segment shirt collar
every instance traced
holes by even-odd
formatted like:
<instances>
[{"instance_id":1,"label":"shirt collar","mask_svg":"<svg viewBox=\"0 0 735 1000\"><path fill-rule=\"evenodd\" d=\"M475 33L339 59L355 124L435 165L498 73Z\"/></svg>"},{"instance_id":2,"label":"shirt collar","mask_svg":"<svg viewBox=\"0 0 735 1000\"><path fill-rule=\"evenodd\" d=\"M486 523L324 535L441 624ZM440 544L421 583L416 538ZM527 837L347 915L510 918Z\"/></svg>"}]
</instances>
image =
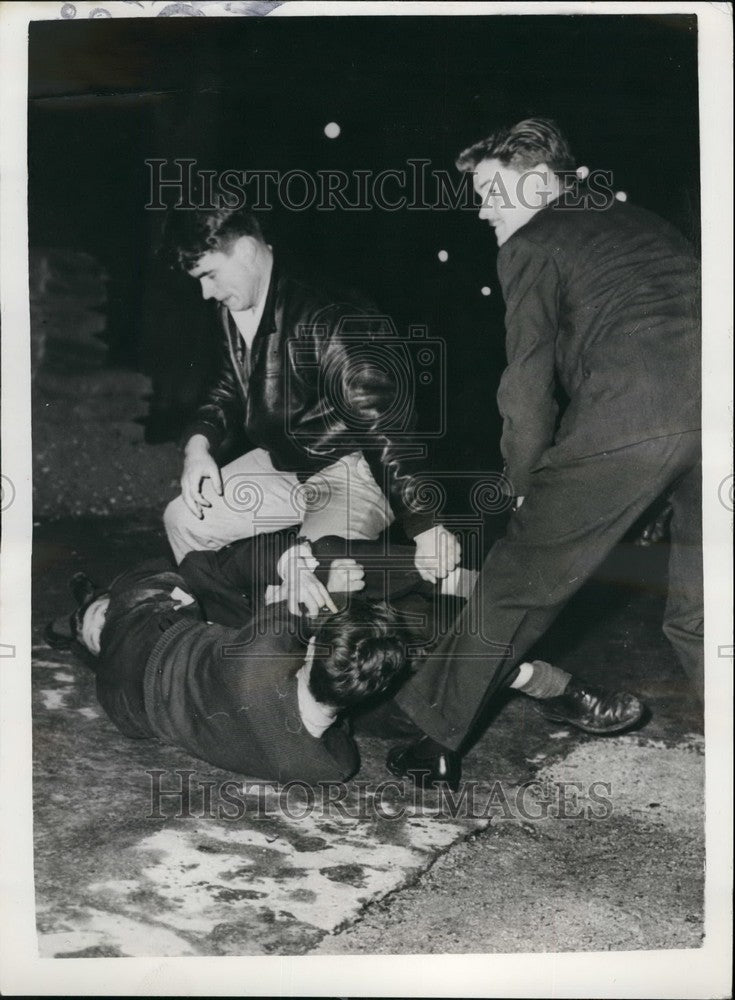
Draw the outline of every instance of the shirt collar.
<instances>
[{"instance_id":1,"label":"shirt collar","mask_svg":"<svg viewBox=\"0 0 735 1000\"><path fill-rule=\"evenodd\" d=\"M326 729L334 723L337 713L337 709L318 702L309 689L308 682L310 667L305 663L297 673L297 690L299 713L305 728L313 737L320 738Z\"/></svg>"}]
</instances>

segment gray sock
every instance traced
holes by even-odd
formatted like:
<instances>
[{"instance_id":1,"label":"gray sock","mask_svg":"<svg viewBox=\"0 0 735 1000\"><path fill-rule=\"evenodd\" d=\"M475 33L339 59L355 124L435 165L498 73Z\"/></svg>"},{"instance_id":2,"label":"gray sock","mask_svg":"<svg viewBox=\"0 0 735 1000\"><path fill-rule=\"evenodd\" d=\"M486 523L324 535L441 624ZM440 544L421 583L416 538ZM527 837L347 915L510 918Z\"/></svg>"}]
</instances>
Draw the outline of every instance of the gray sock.
<instances>
[{"instance_id":1,"label":"gray sock","mask_svg":"<svg viewBox=\"0 0 735 1000\"><path fill-rule=\"evenodd\" d=\"M533 668L533 674L526 684L516 689L531 697L539 699L546 699L560 696L564 691L571 677L569 673L544 661L534 660L531 664Z\"/></svg>"}]
</instances>

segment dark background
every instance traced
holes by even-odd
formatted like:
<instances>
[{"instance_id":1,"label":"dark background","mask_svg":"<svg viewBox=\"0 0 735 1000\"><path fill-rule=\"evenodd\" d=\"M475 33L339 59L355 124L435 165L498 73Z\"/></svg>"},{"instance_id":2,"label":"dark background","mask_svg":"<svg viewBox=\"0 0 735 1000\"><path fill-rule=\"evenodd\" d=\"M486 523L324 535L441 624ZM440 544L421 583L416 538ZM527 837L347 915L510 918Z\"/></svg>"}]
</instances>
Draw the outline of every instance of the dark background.
<instances>
[{"instance_id":1,"label":"dark background","mask_svg":"<svg viewBox=\"0 0 735 1000\"><path fill-rule=\"evenodd\" d=\"M570 139L579 164L613 171L616 189L666 217L697 242L699 211L696 17L690 16L545 16L154 19L35 22L30 25L29 97L29 202L31 247L71 247L94 255L110 274L107 331L109 365L137 369L154 377L146 435L149 442L175 439L209 375L215 353L210 308L201 302L195 281L167 275L153 257L159 214L143 209L148 197L147 157L191 157L209 169L405 169L408 158L428 158L433 169L452 171L456 152L501 124L538 114L555 117ZM435 444L435 462L457 469L492 468L498 461L499 424L494 398L504 361L502 307L494 273L495 239L471 211L323 212L310 209L273 218L273 241L320 270L365 289L392 315L401 334L409 323L427 323L430 335L447 341L448 434ZM341 124L341 137L330 141L322 130L330 120ZM436 259L440 248L450 253L447 264Z\"/></svg>"}]
</instances>

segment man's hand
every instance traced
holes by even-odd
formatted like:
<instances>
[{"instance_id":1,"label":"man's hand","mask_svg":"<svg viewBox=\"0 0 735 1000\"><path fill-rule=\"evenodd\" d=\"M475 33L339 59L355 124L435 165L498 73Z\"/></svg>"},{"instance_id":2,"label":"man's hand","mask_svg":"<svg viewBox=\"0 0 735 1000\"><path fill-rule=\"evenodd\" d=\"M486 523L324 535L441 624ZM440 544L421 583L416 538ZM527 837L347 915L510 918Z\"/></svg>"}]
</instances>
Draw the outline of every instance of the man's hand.
<instances>
[{"instance_id":1,"label":"man's hand","mask_svg":"<svg viewBox=\"0 0 735 1000\"><path fill-rule=\"evenodd\" d=\"M283 581L282 593L290 612L295 615L301 615L300 605L304 605L308 614L314 618L323 607L335 613L337 608L327 590L313 573L319 564L307 543L300 543L287 550L279 560L277 568Z\"/></svg>"},{"instance_id":2,"label":"man's hand","mask_svg":"<svg viewBox=\"0 0 735 1000\"><path fill-rule=\"evenodd\" d=\"M416 544L415 563L416 568L422 578L433 584L447 576L459 563L461 558L461 546L458 537L441 525L436 525L416 536L414 540Z\"/></svg>"},{"instance_id":3,"label":"man's hand","mask_svg":"<svg viewBox=\"0 0 735 1000\"><path fill-rule=\"evenodd\" d=\"M350 558L339 558L333 560L330 567L330 571L327 583L327 589L331 592L351 593L362 590L365 586L363 566Z\"/></svg>"},{"instance_id":4,"label":"man's hand","mask_svg":"<svg viewBox=\"0 0 735 1000\"><path fill-rule=\"evenodd\" d=\"M651 546L657 544L666 538L669 530L669 522L672 515L672 506L667 502L664 506L657 510L653 517L647 521L634 542L635 545L645 547Z\"/></svg>"},{"instance_id":5,"label":"man's hand","mask_svg":"<svg viewBox=\"0 0 735 1000\"><path fill-rule=\"evenodd\" d=\"M222 497L223 489L221 475L219 467L209 451L209 442L204 435L198 434L193 436L187 443L184 454L184 465L181 480L181 487L182 497L189 510L199 519L203 519L204 509L213 506L202 494L202 484L205 479L210 479L216 493Z\"/></svg>"}]
</instances>

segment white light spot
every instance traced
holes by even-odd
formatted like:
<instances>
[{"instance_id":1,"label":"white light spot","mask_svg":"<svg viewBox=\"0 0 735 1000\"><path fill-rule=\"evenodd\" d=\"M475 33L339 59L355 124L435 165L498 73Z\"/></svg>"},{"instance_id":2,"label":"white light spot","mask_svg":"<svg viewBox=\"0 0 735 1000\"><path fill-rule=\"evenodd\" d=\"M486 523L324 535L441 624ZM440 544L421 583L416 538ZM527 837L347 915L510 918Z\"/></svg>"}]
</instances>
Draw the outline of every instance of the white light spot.
<instances>
[{"instance_id":1,"label":"white light spot","mask_svg":"<svg viewBox=\"0 0 735 1000\"><path fill-rule=\"evenodd\" d=\"M341 127L335 122L329 122L324 128L324 133L328 138L333 139L337 138L341 132Z\"/></svg>"},{"instance_id":2,"label":"white light spot","mask_svg":"<svg viewBox=\"0 0 735 1000\"><path fill-rule=\"evenodd\" d=\"M440 262L445 262L448 260L449 256L447 250L440 250L437 255Z\"/></svg>"},{"instance_id":3,"label":"white light spot","mask_svg":"<svg viewBox=\"0 0 735 1000\"><path fill-rule=\"evenodd\" d=\"M486 297L490 295L491 293L491 288L488 286L483 286L481 289L481 294Z\"/></svg>"},{"instance_id":4,"label":"white light spot","mask_svg":"<svg viewBox=\"0 0 735 1000\"><path fill-rule=\"evenodd\" d=\"M589 175L590 171L587 166L581 165L576 170L576 174L579 180L585 180Z\"/></svg>"},{"instance_id":5,"label":"white light spot","mask_svg":"<svg viewBox=\"0 0 735 1000\"><path fill-rule=\"evenodd\" d=\"M616 200L623 202L627 201L627 193L624 191L618 191L615 195Z\"/></svg>"}]
</instances>

